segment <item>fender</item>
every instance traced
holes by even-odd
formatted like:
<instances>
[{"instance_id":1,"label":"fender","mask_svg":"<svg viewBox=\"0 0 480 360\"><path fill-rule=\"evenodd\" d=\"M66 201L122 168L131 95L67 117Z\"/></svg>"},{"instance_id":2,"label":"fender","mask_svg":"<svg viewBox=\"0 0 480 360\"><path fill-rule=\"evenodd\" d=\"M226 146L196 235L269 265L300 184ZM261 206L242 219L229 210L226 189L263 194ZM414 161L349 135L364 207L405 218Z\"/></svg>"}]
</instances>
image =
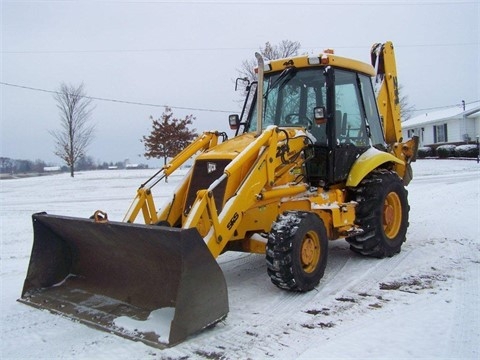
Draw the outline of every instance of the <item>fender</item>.
<instances>
[{"instance_id":1,"label":"fender","mask_svg":"<svg viewBox=\"0 0 480 360\"><path fill-rule=\"evenodd\" d=\"M346 184L347 187L356 187L363 179L366 176L379 166L386 163L391 162L404 166L405 164L399 159L393 155L389 153L381 151L375 148L371 147L358 158L353 165L350 171Z\"/></svg>"}]
</instances>

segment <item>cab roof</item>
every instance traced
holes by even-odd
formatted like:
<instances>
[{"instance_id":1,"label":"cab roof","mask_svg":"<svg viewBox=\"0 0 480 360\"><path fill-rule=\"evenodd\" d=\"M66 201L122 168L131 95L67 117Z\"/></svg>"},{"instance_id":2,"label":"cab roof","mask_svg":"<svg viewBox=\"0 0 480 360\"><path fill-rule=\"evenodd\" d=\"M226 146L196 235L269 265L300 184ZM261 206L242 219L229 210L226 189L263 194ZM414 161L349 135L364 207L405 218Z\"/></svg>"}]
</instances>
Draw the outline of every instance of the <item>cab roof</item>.
<instances>
[{"instance_id":1,"label":"cab roof","mask_svg":"<svg viewBox=\"0 0 480 360\"><path fill-rule=\"evenodd\" d=\"M265 73L273 72L285 69L286 67L293 66L300 68L324 66L332 66L363 73L370 76L375 76L375 71L372 65L356 60L339 56L325 52L318 55L303 55L294 57L271 60L265 64Z\"/></svg>"}]
</instances>

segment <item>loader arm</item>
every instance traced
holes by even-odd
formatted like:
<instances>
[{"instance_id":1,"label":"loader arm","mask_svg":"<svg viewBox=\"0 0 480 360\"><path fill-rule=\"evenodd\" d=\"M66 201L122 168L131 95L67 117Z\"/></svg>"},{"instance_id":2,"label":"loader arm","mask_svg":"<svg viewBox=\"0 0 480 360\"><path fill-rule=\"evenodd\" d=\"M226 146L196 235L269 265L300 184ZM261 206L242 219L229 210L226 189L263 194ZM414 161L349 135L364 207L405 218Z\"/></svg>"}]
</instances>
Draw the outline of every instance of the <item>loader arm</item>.
<instances>
[{"instance_id":1,"label":"loader arm","mask_svg":"<svg viewBox=\"0 0 480 360\"><path fill-rule=\"evenodd\" d=\"M274 188L276 169L282 166L298 166L299 154L305 146L305 137L301 136L290 138L287 145L288 151L279 157L279 149L283 149L286 141L283 132L279 131L277 127L271 126L264 131L226 167L222 176L210 185L209 189L199 191L195 201L183 227L188 228L196 227L201 228L207 226L208 230L204 240L214 258L219 256L241 223L244 213L258 201L273 192L280 197L292 196L307 191L306 183L292 184L287 187ZM233 196L227 200L221 212L217 215L213 192L214 188L240 170L245 160L258 153L257 158L247 175ZM202 226L198 225L203 222Z\"/></svg>"},{"instance_id":2,"label":"loader arm","mask_svg":"<svg viewBox=\"0 0 480 360\"><path fill-rule=\"evenodd\" d=\"M205 132L198 137L188 146L173 158L169 163L164 166L154 175L138 188L137 193L124 218L123 222L133 223L141 210L145 224L155 224L158 222L159 218L152 194L151 188L164 178L172 174L177 169L183 165L186 161L199 152L203 152L217 145L218 143L218 139L222 134L215 132ZM151 184L147 186L150 182Z\"/></svg>"}]
</instances>

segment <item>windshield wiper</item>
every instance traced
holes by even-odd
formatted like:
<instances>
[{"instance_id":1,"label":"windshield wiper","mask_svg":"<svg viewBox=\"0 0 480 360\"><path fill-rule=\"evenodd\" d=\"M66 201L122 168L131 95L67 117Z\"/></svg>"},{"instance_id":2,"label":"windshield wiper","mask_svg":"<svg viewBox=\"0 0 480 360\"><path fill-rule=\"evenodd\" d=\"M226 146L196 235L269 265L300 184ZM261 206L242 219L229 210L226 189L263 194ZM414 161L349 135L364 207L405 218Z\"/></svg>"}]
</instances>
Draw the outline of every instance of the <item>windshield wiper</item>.
<instances>
[{"instance_id":1,"label":"windshield wiper","mask_svg":"<svg viewBox=\"0 0 480 360\"><path fill-rule=\"evenodd\" d=\"M294 66L284 69L282 72L275 80L272 84L269 84L267 90L265 91L264 98L266 99L270 91L277 87L281 82L282 84L288 80L289 80L296 74L297 70Z\"/></svg>"}]
</instances>

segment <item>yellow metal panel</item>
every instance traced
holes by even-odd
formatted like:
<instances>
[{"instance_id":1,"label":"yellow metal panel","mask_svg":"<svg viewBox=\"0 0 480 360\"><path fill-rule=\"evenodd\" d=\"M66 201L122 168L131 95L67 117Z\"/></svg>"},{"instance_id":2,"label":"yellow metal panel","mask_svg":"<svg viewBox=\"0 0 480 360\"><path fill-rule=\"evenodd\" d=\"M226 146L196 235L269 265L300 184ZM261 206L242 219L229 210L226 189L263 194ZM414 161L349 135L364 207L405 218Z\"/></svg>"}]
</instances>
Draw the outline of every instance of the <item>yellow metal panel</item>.
<instances>
[{"instance_id":1,"label":"yellow metal panel","mask_svg":"<svg viewBox=\"0 0 480 360\"><path fill-rule=\"evenodd\" d=\"M350 226L354 225L355 215L355 204L351 203L345 203L338 205L340 206L331 209L332 214L333 226L335 228L340 228L346 226Z\"/></svg>"},{"instance_id":2,"label":"yellow metal panel","mask_svg":"<svg viewBox=\"0 0 480 360\"><path fill-rule=\"evenodd\" d=\"M381 165L390 162L401 165L404 165L404 163L393 155L376 149L372 147L364 153L357 159L352 167L347 180L346 186L350 187L354 187L358 185L363 178L370 173L375 169Z\"/></svg>"},{"instance_id":3,"label":"yellow metal panel","mask_svg":"<svg viewBox=\"0 0 480 360\"><path fill-rule=\"evenodd\" d=\"M290 66L292 65L298 68L311 67L326 66L324 65L339 67L344 69L357 71L374 77L375 73L374 68L369 64L355 60L331 54L320 53L318 56L323 61L319 64L310 65L308 59L312 57L311 55L304 55L290 58L291 61L286 61L286 59L278 60L272 60L270 63L271 70L265 72L269 72L283 70L286 66Z\"/></svg>"},{"instance_id":4,"label":"yellow metal panel","mask_svg":"<svg viewBox=\"0 0 480 360\"><path fill-rule=\"evenodd\" d=\"M259 239L251 238L249 238L242 241L242 245L243 251L251 253L264 254L265 254L266 250L266 241L267 240L263 241Z\"/></svg>"},{"instance_id":5,"label":"yellow metal panel","mask_svg":"<svg viewBox=\"0 0 480 360\"><path fill-rule=\"evenodd\" d=\"M255 141L255 135L252 133L248 133L238 136L209 149L198 157L199 159L210 160L208 159L218 160L219 158L223 159L234 158L244 149L251 143Z\"/></svg>"},{"instance_id":6,"label":"yellow metal panel","mask_svg":"<svg viewBox=\"0 0 480 360\"><path fill-rule=\"evenodd\" d=\"M328 54L328 65L339 67L360 72L371 76L375 76L375 72L373 68L370 64L365 63L355 60L334 55Z\"/></svg>"}]
</instances>

